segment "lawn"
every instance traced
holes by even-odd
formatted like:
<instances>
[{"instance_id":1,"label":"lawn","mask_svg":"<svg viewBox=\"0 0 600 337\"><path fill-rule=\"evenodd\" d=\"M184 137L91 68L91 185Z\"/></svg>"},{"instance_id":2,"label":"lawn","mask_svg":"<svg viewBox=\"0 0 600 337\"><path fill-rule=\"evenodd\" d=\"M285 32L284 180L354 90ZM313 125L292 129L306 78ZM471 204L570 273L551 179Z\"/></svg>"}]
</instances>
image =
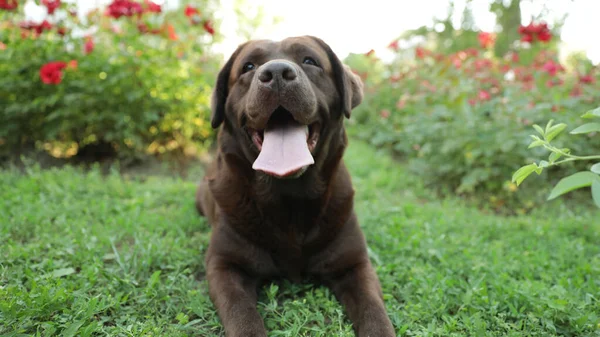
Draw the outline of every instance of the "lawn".
<instances>
[{"instance_id":1,"label":"lawn","mask_svg":"<svg viewBox=\"0 0 600 337\"><path fill-rule=\"evenodd\" d=\"M87 172L77 168L42 170L31 166L24 175L13 170L0 172L0 336L223 336L223 331L208 296L203 262L210 231L205 221L197 216L193 204L196 176L184 179L162 175L122 176L114 172L104 177L97 168ZM382 282L389 313L399 336L600 336L600 224L598 211L570 208L555 200L528 216L503 217L480 211L455 198L439 199L401 164L394 162L386 154L354 140L346 155L356 189L356 207L370 247L370 254ZM327 289L309 284L293 285L284 282L265 286L259 298L259 309L272 336L353 336L352 329L340 306Z\"/></svg>"}]
</instances>

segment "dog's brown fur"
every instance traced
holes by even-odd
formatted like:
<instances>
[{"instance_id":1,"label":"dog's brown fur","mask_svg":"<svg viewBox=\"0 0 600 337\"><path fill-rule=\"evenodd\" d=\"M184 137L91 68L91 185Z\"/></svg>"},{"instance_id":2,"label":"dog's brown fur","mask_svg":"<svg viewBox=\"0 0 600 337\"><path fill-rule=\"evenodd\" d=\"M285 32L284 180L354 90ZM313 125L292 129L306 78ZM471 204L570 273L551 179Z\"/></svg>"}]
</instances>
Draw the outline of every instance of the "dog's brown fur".
<instances>
[{"instance_id":1,"label":"dog's brown fur","mask_svg":"<svg viewBox=\"0 0 600 337\"><path fill-rule=\"evenodd\" d=\"M305 36L278 41L252 41L242 45L236 50L219 74L213 99L212 127L219 127L217 155L197 191L196 204L199 212L207 217L213 228L206 261L210 293L228 337L266 336L265 328L256 308L257 288L261 281L281 277L297 281L309 276L319 280L331 288L344 306L359 336L386 337L396 336L385 309L379 282L367 255L366 244L353 209L353 190L349 173L341 158L347 143L343 120L362 99L362 83L337 57L325 43L317 38ZM248 135L247 128L263 129L277 106L284 106L300 124L320 122L321 134L313 155L316 163L297 179L278 179L251 169L259 152ZM264 89L256 79L262 65L271 60L281 60L291 63L298 73L298 80L290 85ZM250 61L258 68L242 74L242 66ZM302 63L307 55L317 61L317 66Z\"/></svg>"}]
</instances>

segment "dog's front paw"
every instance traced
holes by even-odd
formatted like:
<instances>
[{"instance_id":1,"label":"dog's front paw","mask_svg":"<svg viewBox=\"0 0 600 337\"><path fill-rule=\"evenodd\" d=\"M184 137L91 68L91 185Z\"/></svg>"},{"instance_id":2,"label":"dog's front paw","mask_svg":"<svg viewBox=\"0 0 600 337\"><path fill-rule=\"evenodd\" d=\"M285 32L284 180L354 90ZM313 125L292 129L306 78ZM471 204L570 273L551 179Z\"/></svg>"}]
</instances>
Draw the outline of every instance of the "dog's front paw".
<instances>
[{"instance_id":1,"label":"dog's front paw","mask_svg":"<svg viewBox=\"0 0 600 337\"><path fill-rule=\"evenodd\" d=\"M386 317L380 320L376 319L370 320L362 325L359 329L358 333L358 337L396 337L394 329L389 320Z\"/></svg>"}]
</instances>

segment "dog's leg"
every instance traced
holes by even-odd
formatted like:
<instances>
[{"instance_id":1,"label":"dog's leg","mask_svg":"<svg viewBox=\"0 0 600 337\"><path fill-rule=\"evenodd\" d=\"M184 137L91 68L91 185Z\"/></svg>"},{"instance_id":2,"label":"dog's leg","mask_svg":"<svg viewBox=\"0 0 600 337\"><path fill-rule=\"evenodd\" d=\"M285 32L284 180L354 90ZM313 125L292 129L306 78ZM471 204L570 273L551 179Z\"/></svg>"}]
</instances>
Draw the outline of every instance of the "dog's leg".
<instances>
[{"instance_id":1,"label":"dog's leg","mask_svg":"<svg viewBox=\"0 0 600 337\"><path fill-rule=\"evenodd\" d=\"M258 279L252 278L237 267L215 256L211 259L207 266L207 277L209 288L210 296L217 309L220 318L224 326L227 337L267 337L263 321L256 308Z\"/></svg>"},{"instance_id":2,"label":"dog's leg","mask_svg":"<svg viewBox=\"0 0 600 337\"><path fill-rule=\"evenodd\" d=\"M387 315L384 304L380 285L377 276L368 260L356 265L349 270L340 277L329 280L329 284L339 300L345 307L350 319L353 323L359 337L394 337L396 336L392 325Z\"/></svg>"}]
</instances>

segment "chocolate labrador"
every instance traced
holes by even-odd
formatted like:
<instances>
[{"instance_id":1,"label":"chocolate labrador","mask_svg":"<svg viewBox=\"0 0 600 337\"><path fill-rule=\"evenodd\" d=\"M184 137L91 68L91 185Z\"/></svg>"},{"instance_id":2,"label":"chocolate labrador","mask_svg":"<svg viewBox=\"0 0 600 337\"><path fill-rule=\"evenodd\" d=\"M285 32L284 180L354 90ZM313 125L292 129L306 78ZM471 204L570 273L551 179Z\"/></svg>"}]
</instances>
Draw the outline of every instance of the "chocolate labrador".
<instances>
[{"instance_id":1,"label":"chocolate labrador","mask_svg":"<svg viewBox=\"0 0 600 337\"><path fill-rule=\"evenodd\" d=\"M362 82L338 58L326 43L315 37L292 37L279 42L263 40L248 42L238 47L218 75L212 102L212 128L219 128L217 153L197 191L196 206L212 225L212 234L206 258L207 277L210 295L228 337L267 336L263 322L256 308L258 286L265 280L283 277L296 281L309 276L330 287L345 308L358 336L385 337L396 336L386 313L379 282L367 254L366 242L353 209L354 192L348 171L342 159L347 142L343 121L362 100Z\"/></svg>"}]
</instances>

